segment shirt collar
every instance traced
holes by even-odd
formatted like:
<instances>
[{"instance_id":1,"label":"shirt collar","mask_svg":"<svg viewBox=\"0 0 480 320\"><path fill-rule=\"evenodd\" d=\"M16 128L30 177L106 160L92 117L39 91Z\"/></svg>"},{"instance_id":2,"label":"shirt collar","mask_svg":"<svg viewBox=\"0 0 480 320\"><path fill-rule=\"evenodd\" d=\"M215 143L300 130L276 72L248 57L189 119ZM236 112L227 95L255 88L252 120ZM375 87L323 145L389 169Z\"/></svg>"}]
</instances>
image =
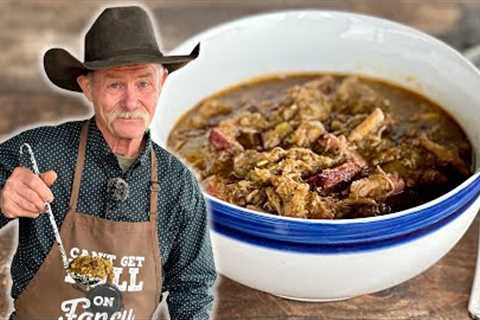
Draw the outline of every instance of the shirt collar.
<instances>
[{"instance_id":1,"label":"shirt collar","mask_svg":"<svg viewBox=\"0 0 480 320\"><path fill-rule=\"evenodd\" d=\"M116 158L112 151L110 147L107 143L102 133L98 128L96 124L95 114L90 120L88 134L88 146L93 152L94 156L100 160L104 161L110 158ZM152 144L150 128L147 129L144 135L145 146L142 149L137 159L141 165L150 165L150 153L152 149Z\"/></svg>"}]
</instances>

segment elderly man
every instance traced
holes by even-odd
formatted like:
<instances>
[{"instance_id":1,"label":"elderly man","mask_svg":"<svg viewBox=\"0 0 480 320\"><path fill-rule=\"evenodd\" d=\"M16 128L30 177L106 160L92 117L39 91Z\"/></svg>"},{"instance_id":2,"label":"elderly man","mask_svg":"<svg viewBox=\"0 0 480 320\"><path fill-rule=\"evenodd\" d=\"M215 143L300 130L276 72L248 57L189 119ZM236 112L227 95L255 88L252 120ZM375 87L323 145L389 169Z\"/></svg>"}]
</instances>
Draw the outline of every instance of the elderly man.
<instances>
[{"instance_id":1,"label":"elderly man","mask_svg":"<svg viewBox=\"0 0 480 320\"><path fill-rule=\"evenodd\" d=\"M19 221L19 244L11 266L13 285L11 294L15 302L15 310L10 319L151 319L161 300L162 291L169 291L167 301L172 319L207 319L213 303L212 287L216 277L206 219L206 203L194 175L183 163L151 140L148 128L156 107L167 74L185 65L199 55L198 45L189 56L164 56L159 50L148 14L139 7L116 7L104 10L91 27L85 37L85 63L80 62L63 49L50 49L45 55L44 64L47 75L54 84L64 89L83 93L94 106L95 114L91 119L32 129L21 133L0 145L0 227L13 220ZM113 286L113 295L95 296L79 287L65 270L48 215L44 213L46 202L50 203L69 260L85 255L107 257L113 264ZM29 168L29 159L18 155L22 143L31 144L42 174L36 176ZM105 297L114 297L123 304L108 313L109 300Z\"/></svg>"}]
</instances>

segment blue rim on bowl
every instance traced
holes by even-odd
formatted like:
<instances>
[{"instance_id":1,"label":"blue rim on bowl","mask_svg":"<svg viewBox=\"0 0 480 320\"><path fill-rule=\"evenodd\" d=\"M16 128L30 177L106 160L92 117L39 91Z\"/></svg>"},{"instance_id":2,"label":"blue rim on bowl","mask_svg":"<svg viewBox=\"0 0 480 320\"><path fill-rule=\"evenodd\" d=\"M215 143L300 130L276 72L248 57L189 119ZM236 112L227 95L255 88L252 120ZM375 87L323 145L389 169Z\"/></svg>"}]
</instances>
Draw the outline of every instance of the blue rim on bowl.
<instances>
[{"instance_id":1,"label":"blue rim on bowl","mask_svg":"<svg viewBox=\"0 0 480 320\"><path fill-rule=\"evenodd\" d=\"M377 249L401 244L435 231L462 214L476 199L480 194L480 175L475 174L461 185L443 196L423 205L388 215L376 217L346 220L306 220L268 215L260 213L227 203L207 195L211 216L211 224L214 231L230 238L272 249L309 253L319 253L356 252Z\"/></svg>"}]
</instances>

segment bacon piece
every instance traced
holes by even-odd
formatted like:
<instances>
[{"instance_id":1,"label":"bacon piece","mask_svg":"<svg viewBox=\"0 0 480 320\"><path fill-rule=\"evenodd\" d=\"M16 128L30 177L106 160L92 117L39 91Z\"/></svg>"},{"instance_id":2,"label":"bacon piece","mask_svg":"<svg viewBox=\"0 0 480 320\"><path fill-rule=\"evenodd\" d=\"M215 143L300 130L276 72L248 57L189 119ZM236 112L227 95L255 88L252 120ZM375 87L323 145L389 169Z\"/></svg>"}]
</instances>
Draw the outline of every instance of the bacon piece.
<instances>
[{"instance_id":1,"label":"bacon piece","mask_svg":"<svg viewBox=\"0 0 480 320\"><path fill-rule=\"evenodd\" d=\"M364 166L356 160L350 160L336 167L329 169L325 169L320 173L313 176L307 179L307 182L312 184L323 189L330 189L336 186L342 182L348 182L360 172Z\"/></svg>"},{"instance_id":2,"label":"bacon piece","mask_svg":"<svg viewBox=\"0 0 480 320\"><path fill-rule=\"evenodd\" d=\"M335 153L346 157L348 160L342 164L334 168L326 169L307 179L307 182L323 189L330 189L342 182L347 182L357 175L360 171L368 166L368 164L358 152L349 148L347 140L343 135L339 137L329 133L322 136L317 142L327 151L331 150Z\"/></svg>"},{"instance_id":3,"label":"bacon piece","mask_svg":"<svg viewBox=\"0 0 480 320\"><path fill-rule=\"evenodd\" d=\"M216 150L227 150L238 149L243 150L243 147L233 138L225 134L221 129L217 128L212 128L209 133L208 139L211 144L213 145Z\"/></svg>"}]
</instances>

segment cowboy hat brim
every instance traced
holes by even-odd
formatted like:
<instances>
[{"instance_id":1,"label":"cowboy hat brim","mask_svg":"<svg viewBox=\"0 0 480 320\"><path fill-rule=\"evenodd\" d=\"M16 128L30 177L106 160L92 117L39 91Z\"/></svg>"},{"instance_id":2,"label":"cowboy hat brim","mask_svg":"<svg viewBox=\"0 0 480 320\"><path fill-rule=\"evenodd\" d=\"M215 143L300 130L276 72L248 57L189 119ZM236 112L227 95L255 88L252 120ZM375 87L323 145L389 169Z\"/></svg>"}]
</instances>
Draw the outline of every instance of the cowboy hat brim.
<instances>
[{"instance_id":1,"label":"cowboy hat brim","mask_svg":"<svg viewBox=\"0 0 480 320\"><path fill-rule=\"evenodd\" d=\"M126 53L104 60L90 61L83 63L77 59L66 50L59 48L53 48L48 50L44 56L44 66L46 74L50 81L59 87L70 91L83 92L77 82L78 76L85 74L91 71L118 66L134 64L157 63L163 65L170 73L184 66L199 56L200 44L197 44L189 55L184 55L166 56L154 54L137 53L133 52Z\"/></svg>"}]
</instances>

